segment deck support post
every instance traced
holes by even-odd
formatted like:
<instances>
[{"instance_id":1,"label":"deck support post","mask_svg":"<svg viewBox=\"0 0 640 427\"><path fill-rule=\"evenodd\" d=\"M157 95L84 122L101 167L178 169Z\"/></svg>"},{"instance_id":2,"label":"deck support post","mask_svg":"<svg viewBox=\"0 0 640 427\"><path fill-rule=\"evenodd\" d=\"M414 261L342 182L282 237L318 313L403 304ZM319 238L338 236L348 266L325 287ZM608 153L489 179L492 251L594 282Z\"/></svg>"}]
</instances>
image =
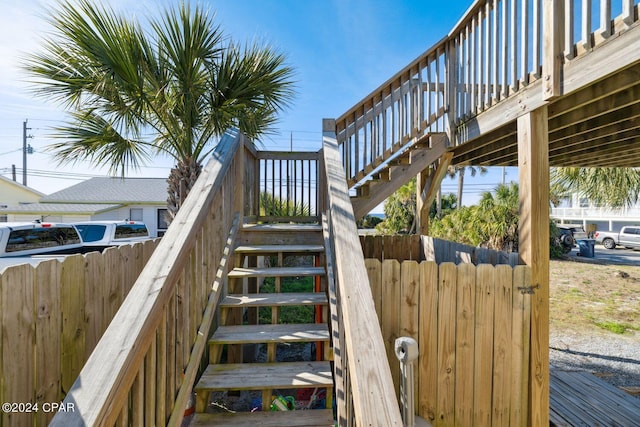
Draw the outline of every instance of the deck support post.
<instances>
[{"instance_id":1,"label":"deck support post","mask_svg":"<svg viewBox=\"0 0 640 427\"><path fill-rule=\"evenodd\" d=\"M418 174L416 187L417 195L416 214L417 234L422 235L428 235L429 221L429 213L431 205L437 196L443 179L445 176L448 168L451 164L453 153L449 151L444 153L437 162L437 166L435 163Z\"/></svg>"},{"instance_id":2,"label":"deck support post","mask_svg":"<svg viewBox=\"0 0 640 427\"><path fill-rule=\"evenodd\" d=\"M519 179L520 192L519 253L522 261L531 267L531 281L534 291L531 302L531 329L529 391L529 425L534 427L549 426L549 160L548 115L547 106L543 107L519 117L517 121Z\"/></svg>"}]
</instances>

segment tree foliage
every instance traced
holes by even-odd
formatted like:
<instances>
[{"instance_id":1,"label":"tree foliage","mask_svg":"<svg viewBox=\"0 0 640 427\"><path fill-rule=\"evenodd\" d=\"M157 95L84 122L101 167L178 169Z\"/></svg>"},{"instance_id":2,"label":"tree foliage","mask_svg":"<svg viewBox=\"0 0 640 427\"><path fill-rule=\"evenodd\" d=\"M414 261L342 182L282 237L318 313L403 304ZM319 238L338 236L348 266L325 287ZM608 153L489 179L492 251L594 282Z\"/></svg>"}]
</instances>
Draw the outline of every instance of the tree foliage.
<instances>
[{"instance_id":1,"label":"tree foliage","mask_svg":"<svg viewBox=\"0 0 640 427\"><path fill-rule=\"evenodd\" d=\"M599 205L610 207L618 207L631 206L638 202L640 193L640 168L581 168L564 167L551 169L551 193L562 194L578 193L581 197L585 197Z\"/></svg>"},{"instance_id":2,"label":"tree foliage","mask_svg":"<svg viewBox=\"0 0 640 427\"><path fill-rule=\"evenodd\" d=\"M200 173L203 161L212 151L220 136L229 128L235 126L253 140L270 131L280 111L287 106L293 95L292 69L286 65L284 56L268 46L253 44L242 47L225 36L210 14L200 6L192 8L186 3L165 10L151 20L147 31L129 15L117 13L109 7L90 0L63 0L49 12L50 34L43 42L42 51L28 56L24 67L34 78L36 96L62 104L68 111L70 120L54 130L62 141L50 147L60 163L87 160L96 165L107 165L112 173L123 175L161 153L174 158L176 166L169 177L169 209L173 214Z\"/></svg>"},{"instance_id":3,"label":"tree foliage","mask_svg":"<svg viewBox=\"0 0 640 427\"><path fill-rule=\"evenodd\" d=\"M415 226L416 198L416 179L413 178L386 199L384 206L385 220L376 227L381 234L407 234L412 233Z\"/></svg>"}]
</instances>

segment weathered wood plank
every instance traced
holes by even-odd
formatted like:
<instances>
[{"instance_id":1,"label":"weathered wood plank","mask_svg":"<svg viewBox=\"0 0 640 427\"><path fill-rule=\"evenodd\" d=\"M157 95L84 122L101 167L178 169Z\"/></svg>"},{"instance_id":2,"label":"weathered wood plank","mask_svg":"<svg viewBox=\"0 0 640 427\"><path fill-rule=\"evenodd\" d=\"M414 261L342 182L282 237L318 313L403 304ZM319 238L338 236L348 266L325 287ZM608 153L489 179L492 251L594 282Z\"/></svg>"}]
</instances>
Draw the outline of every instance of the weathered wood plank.
<instances>
[{"instance_id":1,"label":"weathered wood plank","mask_svg":"<svg viewBox=\"0 0 640 427\"><path fill-rule=\"evenodd\" d=\"M301 411L263 412L239 413L197 414L189 424L193 427L203 427L215 425L217 427L279 427L286 426L313 427L334 427L333 415L331 410L317 410Z\"/></svg>"},{"instance_id":2,"label":"weathered wood plank","mask_svg":"<svg viewBox=\"0 0 640 427\"><path fill-rule=\"evenodd\" d=\"M473 425L474 397L473 398L474 389L473 382L474 378L475 330L475 317L476 303L475 305L476 292L475 288L476 284L476 267L471 264L462 264L457 267L456 316L456 330L455 391L455 419L457 425Z\"/></svg>"},{"instance_id":3,"label":"weathered wood plank","mask_svg":"<svg viewBox=\"0 0 640 427\"><path fill-rule=\"evenodd\" d=\"M512 290L513 275L511 266L505 265L498 265L495 269L495 289L494 322L493 365L493 384L492 389L493 396L492 425L508 427L512 426L510 419L511 396L512 356L511 340L512 336L512 305L513 301Z\"/></svg>"},{"instance_id":4,"label":"weathered wood plank","mask_svg":"<svg viewBox=\"0 0 640 427\"><path fill-rule=\"evenodd\" d=\"M391 374L393 379L395 392L398 396L400 376L400 367L394 351L395 340L399 337L400 323L400 314L401 288L400 282L401 278L400 263L396 260L388 259L382 262L382 296L385 303L382 306L382 335L384 339L388 362L391 369Z\"/></svg>"},{"instance_id":5,"label":"weathered wood plank","mask_svg":"<svg viewBox=\"0 0 640 427\"><path fill-rule=\"evenodd\" d=\"M35 306L37 313L35 328L35 369L36 373L35 390L35 401L40 405L46 402L59 402L63 397L61 386L61 347L60 332L62 328L61 322L60 263L56 260L41 261L35 269ZM40 411L35 416L36 426L47 425L53 417L54 413L48 413Z\"/></svg>"},{"instance_id":6,"label":"weathered wood plank","mask_svg":"<svg viewBox=\"0 0 640 427\"><path fill-rule=\"evenodd\" d=\"M30 265L25 264L6 269L0 278L2 309L0 314L2 322L2 394L3 402L14 403L25 403L34 401L32 384L36 375L34 371L33 348L32 344L35 340L36 318L36 311L34 305L34 288L33 271ZM32 425L32 413L16 409L11 411L2 411L1 417L2 425L9 426L27 427Z\"/></svg>"},{"instance_id":7,"label":"weathered wood plank","mask_svg":"<svg viewBox=\"0 0 640 427\"><path fill-rule=\"evenodd\" d=\"M333 387L332 371L328 362L273 362L271 363L251 363L229 364L209 365L203 374L196 387L197 390L261 390L265 388L274 389L283 389L317 387Z\"/></svg>"},{"instance_id":8,"label":"weathered wood plank","mask_svg":"<svg viewBox=\"0 0 640 427\"><path fill-rule=\"evenodd\" d=\"M524 266L516 266L513 270L512 297L513 316L512 325L512 348L511 371L512 375L511 394L512 399L510 417L511 425L525 427L528 419L528 395L530 332L530 309L531 296L523 291L531 286L531 269Z\"/></svg>"},{"instance_id":9,"label":"weathered wood plank","mask_svg":"<svg viewBox=\"0 0 640 427\"><path fill-rule=\"evenodd\" d=\"M104 259L101 253L97 252L93 252L85 255L85 289L84 289L86 301L85 308L86 329L85 340L85 349L84 360L87 360L103 333L109 320L105 319L104 309L105 303L105 297L108 297L108 287L104 281ZM124 265L123 268L135 268L135 266Z\"/></svg>"},{"instance_id":10,"label":"weathered wood plank","mask_svg":"<svg viewBox=\"0 0 640 427\"><path fill-rule=\"evenodd\" d=\"M548 418L549 396L549 248L549 211L548 207L549 193L548 120L547 108L543 107L538 110L522 116L518 119L518 153L520 196L520 211L527 214L520 216L519 229L519 251L522 261L531 267L531 282L536 287L531 304L531 350L529 384L530 388L529 405L532 425L546 425L550 422Z\"/></svg>"},{"instance_id":11,"label":"weathered wood plank","mask_svg":"<svg viewBox=\"0 0 640 427\"><path fill-rule=\"evenodd\" d=\"M365 259L365 264L369 281L371 288L372 295L379 324L383 323L382 322L382 262L378 259Z\"/></svg>"},{"instance_id":12,"label":"weathered wood plank","mask_svg":"<svg viewBox=\"0 0 640 427\"><path fill-rule=\"evenodd\" d=\"M399 332L399 337L410 337L418 341L419 327L419 293L420 289L419 285L420 279L419 263L409 260L401 263L400 302L403 305L400 309ZM415 399L414 408L419 404L418 398L419 386L418 370L414 368L414 397Z\"/></svg>"},{"instance_id":13,"label":"weathered wood plank","mask_svg":"<svg viewBox=\"0 0 640 427\"><path fill-rule=\"evenodd\" d=\"M438 352L438 378L437 415L439 422L445 425L453 425L455 421L455 371L456 347L455 343L457 275L456 265L452 263L444 263L439 266L438 287L438 342L437 346Z\"/></svg>"},{"instance_id":14,"label":"weathered wood plank","mask_svg":"<svg viewBox=\"0 0 640 427\"><path fill-rule=\"evenodd\" d=\"M491 425L492 419L492 393L493 361L494 315L495 287L495 270L493 266L487 264L483 264L477 267L476 280L475 340L476 346L474 368L474 425Z\"/></svg>"},{"instance_id":15,"label":"weathered wood plank","mask_svg":"<svg viewBox=\"0 0 640 427\"><path fill-rule=\"evenodd\" d=\"M209 341L210 344L238 344L261 343L276 342L274 343L287 342L306 342L329 341L329 333L326 324L266 324L262 325L244 325L220 326Z\"/></svg>"},{"instance_id":16,"label":"weathered wood plank","mask_svg":"<svg viewBox=\"0 0 640 427\"><path fill-rule=\"evenodd\" d=\"M79 374L85 362L85 336L86 332L85 317L85 287L84 258L80 255L73 255L65 259L61 267L61 295L62 329L61 341L62 345L62 390L69 390Z\"/></svg>"},{"instance_id":17,"label":"weathered wood plank","mask_svg":"<svg viewBox=\"0 0 640 427\"><path fill-rule=\"evenodd\" d=\"M419 337L420 352L419 359L420 381L419 392L420 398L418 414L431 422L436 421L438 392L437 386L438 364L438 335L437 331L438 319L437 303L438 299L438 265L432 261L425 261L420 264L420 314Z\"/></svg>"},{"instance_id":18,"label":"weathered wood plank","mask_svg":"<svg viewBox=\"0 0 640 427\"><path fill-rule=\"evenodd\" d=\"M386 395L394 387L388 365L379 357L385 354L384 342L380 327L370 320L375 318L375 307L372 301L371 290L366 282L367 274L359 242L355 220L345 181L345 174L339 154L338 144L333 136L325 135L323 139L324 164L326 169L328 202L331 215L331 230L335 251L337 279L341 301L344 326L350 333L345 335L346 348L349 355L348 363L349 379L352 383L352 397L356 423L363 425L378 424L388 426L401 426L402 422L397 402L393 399L380 400L380 396ZM329 123L323 123L323 127L328 127Z\"/></svg>"}]
</instances>

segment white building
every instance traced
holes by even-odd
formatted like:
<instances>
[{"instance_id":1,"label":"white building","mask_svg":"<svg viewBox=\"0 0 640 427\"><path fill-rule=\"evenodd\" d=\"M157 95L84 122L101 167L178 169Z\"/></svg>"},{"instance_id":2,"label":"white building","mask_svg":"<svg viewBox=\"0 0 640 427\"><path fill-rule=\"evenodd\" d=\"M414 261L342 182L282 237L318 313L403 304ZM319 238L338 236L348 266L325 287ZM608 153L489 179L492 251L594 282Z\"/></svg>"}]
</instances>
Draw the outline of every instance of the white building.
<instances>
[{"instance_id":1,"label":"white building","mask_svg":"<svg viewBox=\"0 0 640 427\"><path fill-rule=\"evenodd\" d=\"M570 198L564 199L560 206L551 209L551 217L562 224L582 224L585 230L595 229L606 231L619 231L623 226L630 225L640 225L640 204L632 207L618 208L608 208L595 206L592 202L585 198L581 198L575 195Z\"/></svg>"},{"instance_id":2,"label":"white building","mask_svg":"<svg viewBox=\"0 0 640 427\"><path fill-rule=\"evenodd\" d=\"M167 184L165 178L122 178L100 177L87 180L62 190L40 198L37 203L21 204L10 205L2 211L8 221L29 221L38 220L52 222L74 222L92 220L121 220L126 219L145 222L149 230L150 235L154 237L161 236L167 228L165 217L167 210Z\"/></svg>"}]
</instances>

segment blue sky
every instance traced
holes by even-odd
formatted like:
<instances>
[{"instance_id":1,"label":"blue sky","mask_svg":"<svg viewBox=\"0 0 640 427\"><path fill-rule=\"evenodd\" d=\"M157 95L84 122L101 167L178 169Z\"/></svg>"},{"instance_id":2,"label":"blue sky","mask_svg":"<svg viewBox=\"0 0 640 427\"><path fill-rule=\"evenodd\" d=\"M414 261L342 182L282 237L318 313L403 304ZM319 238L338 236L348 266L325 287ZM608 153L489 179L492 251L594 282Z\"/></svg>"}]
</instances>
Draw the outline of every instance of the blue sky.
<instances>
[{"instance_id":1,"label":"blue sky","mask_svg":"<svg viewBox=\"0 0 640 427\"><path fill-rule=\"evenodd\" d=\"M289 64L296 69L297 95L291 108L283 113L277 133L263 141L265 148L287 150L292 138L294 149L319 149L322 118L339 116L399 70L442 38L455 24L471 4L471 0L429 1L371 0L210 0L200 2L211 10L227 35L237 42L250 42L255 40L272 45L287 56ZM46 104L30 95L23 80L27 77L18 69L20 55L38 48L38 38L46 35L47 28L41 16L54 1L45 0L16 3L12 0L0 0L3 12L0 18L0 175L11 178L11 164L21 170L23 122L27 118L30 129L28 142L35 150L27 157L28 185L47 194L71 185L91 175L105 175L106 171L84 164L58 166L43 149L50 143L48 129L64 118L64 111L52 104ZM112 0L103 2L144 22L148 13L160 10L159 2L151 0ZM491 189L502 180L502 170L498 168L481 178L466 178L465 204L472 203L480 192ZM172 163L167 159L158 159L152 164L129 176L167 176ZM444 192L455 192L456 181L445 178ZM508 169L507 181L517 178L515 169ZM167 5L176 4L178 0L162 2Z\"/></svg>"}]
</instances>

